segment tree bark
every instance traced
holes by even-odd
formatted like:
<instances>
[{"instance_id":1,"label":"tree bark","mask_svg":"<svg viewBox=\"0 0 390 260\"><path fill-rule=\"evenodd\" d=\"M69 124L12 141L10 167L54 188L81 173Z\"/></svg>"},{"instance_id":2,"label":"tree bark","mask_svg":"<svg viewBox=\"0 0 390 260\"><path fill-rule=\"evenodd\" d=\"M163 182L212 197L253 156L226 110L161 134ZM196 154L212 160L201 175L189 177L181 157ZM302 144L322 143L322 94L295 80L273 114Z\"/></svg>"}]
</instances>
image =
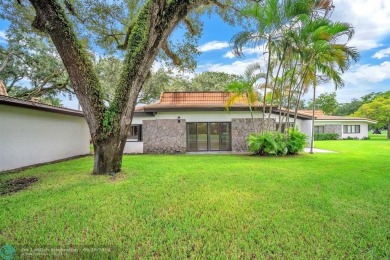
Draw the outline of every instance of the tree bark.
<instances>
[{"instance_id":1,"label":"tree bark","mask_svg":"<svg viewBox=\"0 0 390 260\"><path fill-rule=\"evenodd\" d=\"M269 131L269 129L264 129L269 126L265 122L265 115L266 99L267 89L269 81L269 76L271 72L271 35L269 35L268 40L268 59L266 77L265 82L264 93L263 102L263 106L262 113L263 113L262 117L262 121L261 128L262 126L261 133L263 134ZM273 112L272 111L272 107L269 108L269 113Z\"/></svg>"},{"instance_id":2,"label":"tree bark","mask_svg":"<svg viewBox=\"0 0 390 260\"><path fill-rule=\"evenodd\" d=\"M387 138L390 139L390 119L389 117L388 127L387 134Z\"/></svg>"},{"instance_id":3,"label":"tree bark","mask_svg":"<svg viewBox=\"0 0 390 260\"><path fill-rule=\"evenodd\" d=\"M134 21L134 25L127 40L126 48L125 65L121 75L119 84L116 88L114 99L110 106L104 105L103 92L92 64L85 48L79 41L71 23L67 17L63 8L56 0L30 0L36 12L36 16L32 25L37 29L47 33L52 40L64 64L87 121L95 151L93 174L111 174L120 171L123 151L139 93L145 81L159 49L176 26L192 9L202 4L211 4L215 1L203 0L197 0L147 1Z\"/></svg>"},{"instance_id":4,"label":"tree bark","mask_svg":"<svg viewBox=\"0 0 390 260\"><path fill-rule=\"evenodd\" d=\"M118 172L121 170L123 153L124 146L126 143L127 136L119 138L112 137L107 139L102 142L97 142L93 144L94 148L94 159L93 174L100 174L104 173L113 174Z\"/></svg>"}]
</instances>

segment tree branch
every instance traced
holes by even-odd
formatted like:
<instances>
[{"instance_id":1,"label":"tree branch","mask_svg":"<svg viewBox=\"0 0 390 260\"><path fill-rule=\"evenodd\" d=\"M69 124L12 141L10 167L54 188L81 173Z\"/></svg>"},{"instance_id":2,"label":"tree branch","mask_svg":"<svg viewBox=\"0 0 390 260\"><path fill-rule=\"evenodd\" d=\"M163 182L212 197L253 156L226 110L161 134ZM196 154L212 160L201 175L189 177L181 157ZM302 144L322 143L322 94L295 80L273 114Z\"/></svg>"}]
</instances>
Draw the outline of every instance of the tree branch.
<instances>
[{"instance_id":1,"label":"tree branch","mask_svg":"<svg viewBox=\"0 0 390 260\"><path fill-rule=\"evenodd\" d=\"M0 73L3 69L4 71L4 69L8 63L9 60L14 53L13 51L12 51L8 53L0 66Z\"/></svg>"},{"instance_id":2,"label":"tree branch","mask_svg":"<svg viewBox=\"0 0 390 260\"><path fill-rule=\"evenodd\" d=\"M133 21L128 27L126 32L125 37L123 44L119 44L119 41L117 41L118 43L117 48L121 50L125 50L127 49L130 35L134 26L134 25Z\"/></svg>"},{"instance_id":3,"label":"tree branch","mask_svg":"<svg viewBox=\"0 0 390 260\"><path fill-rule=\"evenodd\" d=\"M105 114L106 108L103 101L103 96L100 84L89 57L85 48L78 40L72 25L66 16L63 7L58 4L56 0L30 0L36 12L36 16L32 26L40 30L48 33L54 44L66 68L71 82L85 113L87 121L90 127L92 136L99 132L98 130L103 128L103 120L102 116Z\"/></svg>"},{"instance_id":4,"label":"tree branch","mask_svg":"<svg viewBox=\"0 0 390 260\"><path fill-rule=\"evenodd\" d=\"M51 80L61 75L61 72L55 72L51 74L43 79L43 80L37 87L37 89L43 89L46 84Z\"/></svg>"},{"instance_id":5,"label":"tree branch","mask_svg":"<svg viewBox=\"0 0 390 260\"><path fill-rule=\"evenodd\" d=\"M185 18L183 21L186 26L188 30L191 34L192 35L198 35L199 33L199 31L195 29L195 28L192 23L188 18Z\"/></svg>"},{"instance_id":6,"label":"tree branch","mask_svg":"<svg viewBox=\"0 0 390 260\"><path fill-rule=\"evenodd\" d=\"M230 8L236 11L236 12L240 12L240 10L239 10L233 6L232 5L228 5L218 2L220 1L214 0L211 2L218 7L223 10ZM261 2L261 0L254 0L254 2Z\"/></svg>"},{"instance_id":7,"label":"tree branch","mask_svg":"<svg viewBox=\"0 0 390 260\"><path fill-rule=\"evenodd\" d=\"M169 47L167 41L167 40L162 43L162 48L163 50L166 54L172 61L174 65L179 66L183 63L182 62L178 55L173 52Z\"/></svg>"}]
</instances>

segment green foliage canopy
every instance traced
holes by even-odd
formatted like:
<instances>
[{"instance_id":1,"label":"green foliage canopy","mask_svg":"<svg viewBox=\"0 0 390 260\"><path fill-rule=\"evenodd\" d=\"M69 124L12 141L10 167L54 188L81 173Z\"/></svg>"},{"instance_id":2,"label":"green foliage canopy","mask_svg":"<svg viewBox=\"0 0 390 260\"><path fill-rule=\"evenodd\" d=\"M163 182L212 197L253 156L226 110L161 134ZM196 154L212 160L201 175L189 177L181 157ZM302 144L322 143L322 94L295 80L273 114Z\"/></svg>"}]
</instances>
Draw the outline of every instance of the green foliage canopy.
<instances>
[{"instance_id":1,"label":"green foliage canopy","mask_svg":"<svg viewBox=\"0 0 390 260\"><path fill-rule=\"evenodd\" d=\"M334 92L330 93L323 93L319 95L316 99L316 109L322 110L326 115L334 115L338 107L338 103L336 99L336 93ZM308 104L308 108L312 109L313 107L313 102L311 99Z\"/></svg>"},{"instance_id":2,"label":"green foliage canopy","mask_svg":"<svg viewBox=\"0 0 390 260\"><path fill-rule=\"evenodd\" d=\"M363 117L375 120L379 123L374 127L379 128L383 128L390 124L390 91L384 94L380 95L370 102L362 105L353 115L354 116L359 117Z\"/></svg>"}]
</instances>

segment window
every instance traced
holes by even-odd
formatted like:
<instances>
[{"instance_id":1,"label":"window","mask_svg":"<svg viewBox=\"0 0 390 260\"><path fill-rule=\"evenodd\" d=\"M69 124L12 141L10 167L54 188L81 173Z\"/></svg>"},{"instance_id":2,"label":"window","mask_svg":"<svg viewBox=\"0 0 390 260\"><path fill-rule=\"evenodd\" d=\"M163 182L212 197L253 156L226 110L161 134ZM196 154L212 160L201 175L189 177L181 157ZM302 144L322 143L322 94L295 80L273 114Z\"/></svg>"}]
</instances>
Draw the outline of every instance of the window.
<instances>
[{"instance_id":1,"label":"window","mask_svg":"<svg viewBox=\"0 0 390 260\"><path fill-rule=\"evenodd\" d=\"M360 133L360 125L344 125L343 128L343 133L346 134L353 134Z\"/></svg>"},{"instance_id":2,"label":"window","mask_svg":"<svg viewBox=\"0 0 390 260\"><path fill-rule=\"evenodd\" d=\"M324 126L314 126L314 133L317 134L324 133Z\"/></svg>"},{"instance_id":3,"label":"window","mask_svg":"<svg viewBox=\"0 0 390 260\"><path fill-rule=\"evenodd\" d=\"M130 129L129 130L127 141L129 142L133 142L142 141L142 125L131 125Z\"/></svg>"}]
</instances>

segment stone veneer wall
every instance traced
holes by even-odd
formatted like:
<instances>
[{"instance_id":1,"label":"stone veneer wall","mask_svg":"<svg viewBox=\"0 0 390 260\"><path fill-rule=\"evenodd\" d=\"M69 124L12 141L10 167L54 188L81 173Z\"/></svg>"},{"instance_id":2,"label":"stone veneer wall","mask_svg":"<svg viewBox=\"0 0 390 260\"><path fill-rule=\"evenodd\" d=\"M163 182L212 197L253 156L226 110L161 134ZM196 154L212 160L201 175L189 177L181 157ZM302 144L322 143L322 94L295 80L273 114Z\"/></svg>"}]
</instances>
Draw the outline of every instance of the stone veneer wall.
<instances>
[{"instance_id":1,"label":"stone veneer wall","mask_svg":"<svg viewBox=\"0 0 390 260\"><path fill-rule=\"evenodd\" d=\"M246 152L248 151L247 146L247 139L249 135L249 134L253 132L253 126L252 119L248 118L244 119L232 119L231 125L232 137L232 152ZM256 130L256 131L260 132L262 128L262 119L254 119ZM275 119L271 119L270 127L270 131L275 131L276 126Z\"/></svg>"},{"instance_id":2,"label":"stone veneer wall","mask_svg":"<svg viewBox=\"0 0 390 260\"><path fill-rule=\"evenodd\" d=\"M181 119L179 124L177 119L159 119L157 120L143 120L142 135L143 133L143 152L146 153L186 153L186 120Z\"/></svg>"},{"instance_id":3,"label":"stone veneer wall","mask_svg":"<svg viewBox=\"0 0 390 260\"><path fill-rule=\"evenodd\" d=\"M342 125L325 125L324 128L324 133L335 133L339 135L339 139L342 139Z\"/></svg>"}]
</instances>

